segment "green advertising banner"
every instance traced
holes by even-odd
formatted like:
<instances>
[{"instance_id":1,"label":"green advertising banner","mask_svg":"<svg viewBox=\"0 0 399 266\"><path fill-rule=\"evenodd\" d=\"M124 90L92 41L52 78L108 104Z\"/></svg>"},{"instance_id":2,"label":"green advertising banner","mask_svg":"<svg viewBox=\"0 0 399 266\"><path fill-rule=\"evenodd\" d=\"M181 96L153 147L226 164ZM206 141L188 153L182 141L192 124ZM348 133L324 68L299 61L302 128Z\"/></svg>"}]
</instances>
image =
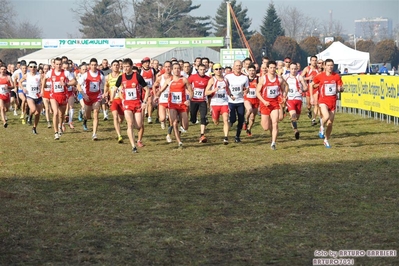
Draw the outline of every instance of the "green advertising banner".
<instances>
[{"instance_id":1,"label":"green advertising banner","mask_svg":"<svg viewBox=\"0 0 399 266\"><path fill-rule=\"evenodd\" d=\"M0 39L0 49L41 49L42 47L42 39Z\"/></svg>"},{"instance_id":2,"label":"green advertising banner","mask_svg":"<svg viewBox=\"0 0 399 266\"><path fill-rule=\"evenodd\" d=\"M246 58L249 57L249 51L248 49L240 48L237 48L233 49L221 49L220 52L220 61L222 66L233 66L235 60L239 60L242 61Z\"/></svg>"},{"instance_id":3,"label":"green advertising banner","mask_svg":"<svg viewBox=\"0 0 399 266\"><path fill-rule=\"evenodd\" d=\"M164 38L156 39L152 38L142 39L126 39L125 48L131 48L146 47L150 48L159 47L220 47L224 46L224 41L223 37L201 37L197 38Z\"/></svg>"}]
</instances>

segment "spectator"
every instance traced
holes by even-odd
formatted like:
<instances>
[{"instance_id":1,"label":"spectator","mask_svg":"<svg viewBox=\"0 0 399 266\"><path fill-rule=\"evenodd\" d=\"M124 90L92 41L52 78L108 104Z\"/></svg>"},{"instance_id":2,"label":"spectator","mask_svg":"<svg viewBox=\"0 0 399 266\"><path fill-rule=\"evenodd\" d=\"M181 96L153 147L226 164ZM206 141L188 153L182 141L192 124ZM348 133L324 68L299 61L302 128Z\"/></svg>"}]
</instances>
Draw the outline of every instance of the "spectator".
<instances>
[{"instance_id":1,"label":"spectator","mask_svg":"<svg viewBox=\"0 0 399 266\"><path fill-rule=\"evenodd\" d=\"M386 66L386 63L383 63L383 65L379 70L380 75L382 73L388 73L388 70Z\"/></svg>"}]
</instances>

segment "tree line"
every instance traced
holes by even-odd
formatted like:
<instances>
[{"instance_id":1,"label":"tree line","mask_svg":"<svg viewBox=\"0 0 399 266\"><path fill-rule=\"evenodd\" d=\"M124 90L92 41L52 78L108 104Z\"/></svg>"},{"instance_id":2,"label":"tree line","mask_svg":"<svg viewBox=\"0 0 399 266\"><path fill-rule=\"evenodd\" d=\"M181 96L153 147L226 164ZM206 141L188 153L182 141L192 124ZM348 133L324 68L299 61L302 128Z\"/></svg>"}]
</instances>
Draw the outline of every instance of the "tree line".
<instances>
[{"instance_id":1,"label":"tree line","mask_svg":"<svg viewBox=\"0 0 399 266\"><path fill-rule=\"evenodd\" d=\"M221 0L214 17L208 16L191 16L192 11L198 9L201 5L193 5L192 0L95 0L93 1L76 1L76 7L72 10L79 19L81 38L160 38L183 37L204 37L212 35L225 38L227 30L227 7L226 0ZM268 6L260 26L258 30L250 30L252 19L247 16L248 9L236 0L231 0L230 4L258 62L265 55L275 59L281 59L287 56L305 65L307 57L319 53L332 43L324 44L318 36L331 36L354 49L354 45L345 40L341 23L337 21L324 22L305 15L295 7L283 6L277 11L272 1ZM0 15L0 38L40 38L41 30L27 22L15 23L12 16L7 15L15 13L9 0L0 0L3 11ZM397 46L393 40L387 39L377 43L371 40L357 40L356 45L357 50L369 52L371 57L371 63L390 62L393 66L399 63ZM233 49L244 47L237 30L233 24L231 33ZM8 53L3 50L0 55L4 55Z\"/></svg>"}]
</instances>

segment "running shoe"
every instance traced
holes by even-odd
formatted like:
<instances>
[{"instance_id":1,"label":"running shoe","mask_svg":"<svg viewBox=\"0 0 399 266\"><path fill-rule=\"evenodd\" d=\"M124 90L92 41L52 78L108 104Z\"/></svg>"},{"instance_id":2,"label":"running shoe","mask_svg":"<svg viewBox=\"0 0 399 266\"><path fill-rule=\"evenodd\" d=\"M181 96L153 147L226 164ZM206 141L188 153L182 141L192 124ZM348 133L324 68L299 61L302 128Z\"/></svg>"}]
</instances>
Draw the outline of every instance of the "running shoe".
<instances>
[{"instance_id":1,"label":"running shoe","mask_svg":"<svg viewBox=\"0 0 399 266\"><path fill-rule=\"evenodd\" d=\"M319 132L319 134L318 135L320 139L324 139L325 137L323 133L324 132Z\"/></svg>"},{"instance_id":2,"label":"running shoe","mask_svg":"<svg viewBox=\"0 0 399 266\"><path fill-rule=\"evenodd\" d=\"M18 114L16 110L14 110L14 116L18 116Z\"/></svg>"},{"instance_id":3,"label":"running shoe","mask_svg":"<svg viewBox=\"0 0 399 266\"><path fill-rule=\"evenodd\" d=\"M8 123L6 121L3 126L5 127L3 128L7 128L8 127Z\"/></svg>"},{"instance_id":4,"label":"running shoe","mask_svg":"<svg viewBox=\"0 0 399 266\"><path fill-rule=\"evenodd\" d=\"M300 134L298 130L296 133L295 131L295 139L298 140L300 136Z\"/></svg>"},{"instance_id":5,"label":"running shoe","mask_svg":"<svg viewBox=\"0 0 399 266\"><path fill-rule=\"evenodd\" d=\"M206 139L205 135L202 135L199 139L199 143L206 143L207 141L207 137Z\"/></svg>"},{"instance_id":6,"label":"running shoe","mask_svg":"<svg viewBox=\"0 0 399 266\"><path fill-rule=\"evenodd\" d=\"M171 144L172 140L169 134L166 136L166 140L169 144L170 142Z\"/></svg>"},{"instance_id":7,"label":"running shoe","mask_svg":"<svg viewBox=\"0 0 399 266\"><path fill-rule=\"evenodd\" d=\"M148 120L147 118L148 124L152 124L152 117L148 116Z\"/></svg>"},{"instance_id":8,"label":"running shoe","mask_svg":"<svg viewBox=\"0 0 399 266\"><path fill-rule=\"evenodd\" d=\"M252 135L251 130L249 129L246 130L247 136L251 137Z\"/></svg>"},{"instance_id":9,"label":"running shoe","mask_svg":"<svg viewBox=\"0 0 399 266\"><path fill-rule=\"evenodd\" d=\"M78 116L78 120L81 121L83 120L83 114L81 110L79 110Z\"/></svg>"},{"instance_id":10,"label":"running shoe","mask_svg":"<svg viewBox=\"0 0 399 266\"><path fill-rule=\"evenodd\" d=\"M75 129L74 124L73 126L73 122L70 122L69 125L70 129Z\"/></svg>"},{"instance_id":11,"label":"running shoe","mask_svg":"<svg viewBox=\"0 0 399 266\"><path fill-rule=\"evenodd\" d=\"M271 149L274 150L276 150L276 144L274 143L271 144Z\"/></svg>"},{"instance_id":12,"label":"running shoe","mask_svg":"<svg viewBox=\"0 0 399 266\"><path fill-rule=\"evenodd\" d=\"M312 119L312 113L309 109L308 114L308 118L311 119Z\"/></svg>"},{"instance_id":13,"label":"running shoe","mask_svg":"<svg viewBox=\"0 0 399 266\"><path fill-rule=\"evenodd\" d=\"M24 116L22 112L20 118L21 120L24 119Z\"/></svg>"},{"instance_id":14,"label":"running shoe","mask_svg":"<svg viewBox=\"0 0 399 266\"><path fill-rule=\"evenodd\" d=\"M63 131L62 127L59 127L59 132L58 132L60 136L61 136L64 131Z\"/></svg>"},{"instance_id":15,"label":"running shoe","mask_svg":"<svg viewBox=\"0 0 399 266\"><path fill-rule=\"evenodd\" d=\"M244 122L242 128L242 130L247 130L247 124L248 123Z\"/></svg>"},{"instance_id":16,"label":"running shoe","mask_svg":"<svg viewBox=\"0 0 399 266\"><path fill-rule=\"evenodd\" d=\"M181 133L187 133L187 132L181 125L180 128Z\"/></svg>"},{"instance_id":17,"label":"running shoe","mask_svg":"<svg viewBox=\"0 0 399 266\"><path fill-rule=\"evenodd\" d=\"M241 143L241 139L239 137L235 137L235 143Z\"/></svg>"},{"instance_id":18,"label":"running shoe","mask_svg":"<svg viewBox=\"0 0 399 266\"><path fill-rule=\"evenodd\" d=\"M32 133L36 135L37 135L36 127L33 127L32 129Z\"/></svg>"},{"instance_id":19,"label":"running shoe","mask_svg":"<svg viewBox=\"0 0 399 266\"><path fill-rule=\"evenodd\" d=\"M47 124L47 128L51 128L51 126L52 126L50 122L48 120Z\"/></svg>"},{"instance_id":20,"label":"running shoe","mask_svg":"<svg viewBox=\"0 0 399 266\"><path fill-rule=\"evenodd\" d=\"M22 124L25 125L26 124L26 120L24 119L22 119Z\"/></svg>"},{"instance_id":21,"label":"running shoe","mask_svg":"<svg viewBox=\"0 0 399 266\"><path fill-rule=\"evenodd\" d=\"M120 135L118 138L118 143L123 143L123 137Z\"/></svg>"},{"instance_id":22,"label":"running shoe","mask_svg":"<svg viewBox=\"0 0 399 266\"><path fill-rule=\"evenodd\" d=\"M99 140L98 139L96 134L93 134L92 136L92 140L95 141Z\"/></svg>"},{"instance_id":23,"label":"running shoe","mask_svg":"<svg viewBox=\"0 0 399 266\"><path fill-rule=\"evenodd\" d=\"M85 124L83 124L83 129L84 131L88 131L87 125Z\"/></svg>"},{"instance_id":24,"label":"running shoe","mask_svg":"<svg viewBox=\"0 0 399 266\"><path fill-rule=\"evenodd\" d=\"M161 122L161 129L165 129L165 122Z\"/></svg>"},{"instance_id":25,"label":"running shoe","mask_svg":"<svg viewBox=\"0 0 399 266\"><path fill-rule=\"evenodd\" d=\"M157 117L155 121L156 124L161 122L159 120Z\"/></svg>"},{"instance_id":26,"label":"running shoe","mask_svg":"<svg viewBox=\"0 0 399 266\"><path fill-rule=\"evenodd\" d=\"M32 125L32 121L29 117L27 121L28 125Z\"/></svg>"},{"instance_id":27,"label":"running shoe","mask_svg":"<svg viewBox=\"0 0 399 266\"><path fill-rule=\"evenodd\" d=\"M142 143L143 142L138 140L137 142L137 146L141 148L142 147L144 147L144 144Z\"/></svg>"},{"instance_id":28,"label":"running shoe","mask_svg":"<svg viewBox=\"0 0 399 266\"><path fill-rule=\"evenodd\" d=\"M315 119L312 119L311 124L313 126L317 125L317 123Z\"/></svg>"},{"instance_id":29,"label":"running shoe","mask_svg":"<svg viewBox=\"0 0 399 266\"><path fill-rule=\"evenodd\" d=\"M178 149L183 149L183 143L181 142L179 142Z\"/></svg>"},{"instance_id":30,"label":"running shoe","mask_svg":"<svg viewBox=\"0 0 399 266\"><path fill-rule=\"evenodd\" d=\"M54 135L54 140L59 140L59 135L60 134L56 133Z\"/></svg>"},{"instance_id":31,"label":"running shoe","mask_svg":"<svg viewBox=\"0 0 399 266\"><path fill-rule=\"evenodd\" d=\"M106 121L108 120L108 115L104 115L104 116L103 120Z\"/></svg>"},{"instance_id":32,"label":"running shoe","mask_svg":"<svg viewBox=\"0 0 399 266\"><path fill-rule=\"evenodd\" d=\"M229 141L228 143L228 139L225 138L223 141L224 146L225 145L228 145Z\"/></svg>"},{"instance_id":33,"label":"running shoe","mask_svg":"<svg viewBox=\"0 0 399 266\"><path fill-rule=\"evenodd\" d=\"M132 153L137 153L138 152L137 147L133 147L132 149Z\"/></svg>"},{"instance_id":34,"label":"running shoe","mask_svg":"<svg viewBox=\"0 0 399 266\"><path fill-rule=\"evenodd\" d=\"M324 146L327 148L331 148L331 146L327 140L324 140Z\"/></svg>"}]
</instances>

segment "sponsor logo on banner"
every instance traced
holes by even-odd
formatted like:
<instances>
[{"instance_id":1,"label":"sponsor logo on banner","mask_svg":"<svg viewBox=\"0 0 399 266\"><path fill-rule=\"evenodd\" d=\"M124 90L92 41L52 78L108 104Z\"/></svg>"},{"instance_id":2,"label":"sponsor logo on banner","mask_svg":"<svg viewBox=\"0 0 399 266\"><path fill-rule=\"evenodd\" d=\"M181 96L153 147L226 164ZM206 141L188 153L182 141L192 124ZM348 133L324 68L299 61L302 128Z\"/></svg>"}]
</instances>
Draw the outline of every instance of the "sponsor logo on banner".
<instances>
[{"instance_id":1,"label":"sponsor logo on banner","mask_svg":"<svg viewBox=\"0 0 399 266\"><path fill-rule=\"evenodd\" d=\"M388 115L399 117L399 81L398 77L394 76L365 75L356 75L346 76L346 75L342 77L344 90L341 94L341 103L342 107L356 108L368 111L372 111Z\"/></svg>"}]
</instances>

